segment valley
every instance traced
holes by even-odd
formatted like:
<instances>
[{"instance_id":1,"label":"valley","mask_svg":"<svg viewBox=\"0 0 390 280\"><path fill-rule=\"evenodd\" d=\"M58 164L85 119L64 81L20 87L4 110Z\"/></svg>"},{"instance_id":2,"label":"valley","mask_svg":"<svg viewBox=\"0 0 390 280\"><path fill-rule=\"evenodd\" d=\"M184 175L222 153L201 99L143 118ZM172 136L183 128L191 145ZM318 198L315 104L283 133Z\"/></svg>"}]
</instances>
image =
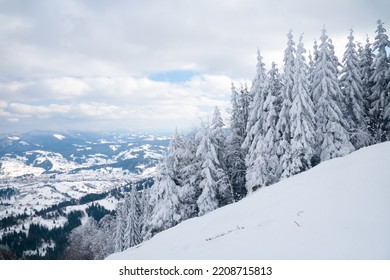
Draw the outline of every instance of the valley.
<instances>
[{"instance_id":1,"label":"valley","mask_svg":"<svg viewBox=\"0 0 390 280\"><path fill-rule=\"evenodd\" d=\"M51 131L37 131L24 134L9 134L0 136L0 238L14 234L28 233L31 225L43 226L49 230L67 226L69 222L69 213L80 213L80 224L88 218L87 208L98 205L104 213L113 213L117 203L133 184L139 189L151 186L156 166L163 154L169 142L169 137L163 136L137 134L125 132L97 133L70 131L55 132ZM38 251L40 256L45 255L47 247L54 246L55 242L42 242L40 248L34 248L30 254L34 254Z\"/></svg>"}]
</instances>

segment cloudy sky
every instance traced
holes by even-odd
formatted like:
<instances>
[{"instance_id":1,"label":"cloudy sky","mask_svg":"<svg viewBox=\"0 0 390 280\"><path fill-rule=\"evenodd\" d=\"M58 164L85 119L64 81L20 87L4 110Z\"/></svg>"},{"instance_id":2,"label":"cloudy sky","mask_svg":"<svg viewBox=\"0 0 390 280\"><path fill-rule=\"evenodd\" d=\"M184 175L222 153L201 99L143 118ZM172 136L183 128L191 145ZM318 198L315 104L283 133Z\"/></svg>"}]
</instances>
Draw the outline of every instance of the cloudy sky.
<instances>
[{"instance_id":1,"label":"cloudy sky","mask_svg":"<svg viewBox=\"0 0 390 280\"><path fill-rule=\"evenodd\" d=\"M67 129L112 130L120 129L174 131L176 125L181 131L198 124L200 118L205 118L218 105L224 113L229 105L231 82L251 81L255 71L257 46L261 51L267 66L274 60L280 67L288 30L293 29L295 40L304 32L306 48L311 49L314 39L318 37L324 24L335 45L338 56L342 55L349 28L354 27L356 40L364 41L366 34L373 40L377 19L382 19L390 31L390 2L386 0L330 0L317 2L312 0L294 1L231 0L199 1L176 0L158 1L149 0L141 1L68 0L64 1L40 0L0 0L0 133L28 131L35 129Z\"/></svg>"}]
</instances>

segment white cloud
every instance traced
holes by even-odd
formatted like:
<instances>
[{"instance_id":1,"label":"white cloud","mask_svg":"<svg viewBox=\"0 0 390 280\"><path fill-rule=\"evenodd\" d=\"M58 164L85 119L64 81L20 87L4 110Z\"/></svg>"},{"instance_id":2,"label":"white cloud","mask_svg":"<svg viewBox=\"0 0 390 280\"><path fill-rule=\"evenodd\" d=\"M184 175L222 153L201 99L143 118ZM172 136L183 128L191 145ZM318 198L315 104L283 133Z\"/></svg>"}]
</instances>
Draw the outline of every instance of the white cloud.
<instances>
[{"instance_id":1,"label":"white cloud","mask_svg":"<svg viewBox=\"0 0 390 280\"><path fill-rule=\"evenodd\" d=\"M337 54L341 59L349 28L354 27L357 40L364 40L367 33L373 41L377 18L381 18L390 29L390 2L383 0L314 1L310 0L288 1L227 0L223 1L156 0L144 1L103 1L81 0L58 1L42 0L38 4L34 1L13 0L0 2L0 95L4 103L0 103L0 130L31 129L44 125L48 128L57 126L82 128L99 127L104 128L161 127L173 129L175 125L186 126L197 123L199 117L204 118L217 104L224 113L230 98L230 81L246 79L250 82L254 75L256 60L256 47L260 48L267 66L274 60L281 66L287 31L293 28L295 40L303 31L307 51L312 48L313 38L318 38L324 24L335 44ZM179 84L152 81L147 78L151 73L164 72L173 70L192 70L199 74L189 81ZM6 124L12 119L20 121L11 125Z\"/></svg>"},{"instance_id":2,"label":"white cloud","mask_svg":"<svg viewBox=\"0 0 390 280\"><path fill-rule=\"evenodd\" d=\"M19 96L22 101L24 97L27 102L18 102L6 101L0 101L1 117L29 121L30 125L29 129L40 128L42 119L51 120L55 122L82 125L86 126L91 122L95 122L94 129L104 129L108 122L114 123L113 127L124 128L143 128L167 130L171 130L176 126L185 129L198 122L200 118L206 118L217 105L224 113L229 105L230 89L230 79L225 76L218 76L206 75L193 77L190 81L179 84L153 81L146 78L123 77L113 78L102 77L78 78L46 79L22 82L16 87L11 87L6 83L2 83L2 90ZM34 102L40 105L29 104L27 96L34 89L41 89L40 100Z\"/></svg>"},{"instance_id":3,"label":"white cloud","mask_svg":"<svg viewBox=\"0 0 390 280\"><path fill-rule=\"evenodd\" d=\"M89 92L90 88L88 84L83 81L79 79L67 77L63 77L61 78L53 79L49 79L44 81L46 86L47 86L49 91L55 93L57 98L61 99L72 98L84 95L88 90Z\"/></svg>"},{"instance_id":4,"label":"white cloud","mask_svg":"<svg viewBox=\"0 0 390 280\"><path fill-rule=\"evenodd\" d=\"M46 106L44 105L33 105L17 103L11 103L8 107L10 111L18 114L25 117L29 117L33 116L40 117L47 117L53 114L65 114L70 112L72 108L68 105L50 104Z\"/></svg>"}]
</instances>

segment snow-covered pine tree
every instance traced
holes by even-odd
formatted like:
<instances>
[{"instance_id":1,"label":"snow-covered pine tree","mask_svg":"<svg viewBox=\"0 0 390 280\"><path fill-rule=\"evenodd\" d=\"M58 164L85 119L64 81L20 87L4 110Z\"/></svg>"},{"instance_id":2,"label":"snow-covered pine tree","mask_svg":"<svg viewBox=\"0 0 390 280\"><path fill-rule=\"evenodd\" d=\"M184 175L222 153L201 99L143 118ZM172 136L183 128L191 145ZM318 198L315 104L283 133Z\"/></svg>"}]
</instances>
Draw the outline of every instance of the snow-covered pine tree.
<instances>
[{"instance_id":1,"label":"snow-covered pine tree","mask_svg":"<svg viewBox=\"0 0 390 280\"><path fill-rule=\"evenodd\" d=\"M291 168L292 175L302 172L310 168L313 156L314 156L315 138L314 111L314 106L310 97L309 88L308 71L308 67L305 61L304 53L306 52L302 40L302 35L301 35L297 49L294 67L294 82L292 90L292 94L293 98L292 105L290 112L291 128L291 155L292 159Z\"/></svg>"},{"instance_id":2,"label":"snow-covered pine tree","mask_svg":"<svg viewBox=\"0 0 390 280\"><path fill-rule=\"evenodd\" d=\"M182 220L180 213L181 213L180 207L181 208L180 202L178 196L178 187L173 179L173 166L168 164L173 162L168 158L170 154L167 154L161 163L157 167L157 171L155 177L155 182L150 191L150 199L149 204L152 208L149 220L145 222L145 229L146 235L144 236L144 240L150 239L154 235L159 232L174 226Z\"/></svg>"},{"instance_id":3,"label":"snow-covered pine tree","mask_svg":"<svg viewBox=\"0 0 390 280\"><path fill-rule=\"evenodd\" d=\"M390 48L390 43L386 34L386 31L381 20L378 20L378 23L375 40L373 44L373 52L376 54L372 65L373 73L370 80L374 83L371 96L369 97L371 102L370 110L371 124L371 129L373 133L373 139L375 143L390 140L390 110L389 106L390 101L389 92L390 88L389 84L390 80L389 75L389 59L387 55L386 48Z\"/></svg>"},{"instance_id":4,"label":"snow-covered pine tree","mask_svg":"<svg viewBox=\"0 0 390 280\"><path fill-rule=\"evenodd\" d=\"M359 70L359 62L354 41L353 31L351 28L342 62L343 66L340 78L340 86L343 94L345 111L345 116L348 123L349 124L350 136L351 141L355 148L358 149L369 145L370 141L366 120L367 120L366 112L364 106L362 80L361 73Z\"/></svg>"},{"instance_id":5,"label":"snow-covered pine tree","mask_svg":"<svg viewBox=\"0 0 390 280\"><path fill-rule=\"evenodd\" d=\"M130 194L126 195L125 202L125 206L127 209L126 225L125 232L125 249L135 246L140 243L141 243L142 239L142 235L141 212L142 210L137 191L135 186L133 185L131 189Z\"/></svg>"},{"instance_id":6,"label":"snow-covered pine tree","mask_svg":"<svg viewBox=\"0 0 390 280\"><path fill-rule=\"evenodd\" d=\"M233 197L233 193L232 186L230 182L229 177L227 173L226 162L226 141L223 130L224 124L223 120L218 107L215 107L211 124L210 131L211 140L214 147L216 151L217 157L218 162L216 162L217 172L217 193L218 207L220 207L231 203L234 201Z\"/></svg>"},{"instance_id":7,"label":"snow-covered pine tree","mask_svg":"<svg viewBox=\"0 0 390 280\"><path fill-rule=\"evenodd\" d=\"M252 192L258 188L264 186L277 182L280 178L281 172L279 157L277 153L279 141L279 134L276 128L278 120L278 116L281 110L281 105L282 101L281 92L282 88L281 79L275 63L272 63L272 67L268 73L267 79L263 90L265 94L266 98L263 104L262 111L262 118L258 120L255 125L259 127L259 134L255 137L250 150L246 158L247 169L246 180L246 185L248 192Z\"/></svg>"},{"instance_id":8,"label":"snow-covered pine tree","mask_svg":"<svg viewBox=\"0 0 390 280\"><path fill-rule=\"evenodd\" d=\"M246 84L240 88L240 93L238 93L233 83L232 84L232 90L231 101L232 107L230 113L230 133L227 140L227 146L226 155L227 169L232 187L235 201L237 201L244 197L247 192L245 186L245 175L246 171L245 160L245 155L244 151L241 147L244 141L246 133L246 125L249 114L249 109L250 101L248 97L249 95Z\"/></svg>"},{"instance_id":9,"label":"snow-covered pine tree","mask_svg":"<svg viewBox=\"0 0 390 280\"><path fill-rule=\"evenodd\" d=\"M281 171L279 159L277 152L278 144L278 133L276 127L277 124L282 102L281 93L282 87L281 78L276 65L273 61L272 65L268 74L268 78L265 87L267 94L263 109L265 116L264 121L262 124L262 131L264 131L264 135L261 142L258 143L258 157L255 161L261 180L252 184L252 185L265 186L272 184L278 181L281 175Z\"/></svg>"},{"instance_id":10,"label":"snow-covered pine tree","mask_svg":"<svg viewBox=\"0 0 390 280\"><path fill-rule=\"evenodd\" d=\"M312 89L311 87L313 83L313 79L314 67L315 65L313 57L310 51L309 50L308 60L309 58L308 65L308 76L309 86L308 84L309 92L309 96L311 100L313 100L312 95Z\"/></svg>"},{"instance_id":11,"label":"snow-covered pine tree","mask_svg":"<svg viewBox=\"0 0 390 280\"><path fill-rule=\"evenodd\" d=\"M181 206L181 216L183 220L197 216L198 214L197 198L198 198L201 192L199 185L201 178L200 174L201 172L201 164L200 159L196 157L196 152L198 144L195 138L197 131L194 130L190 133L182 137L183 151L181 158L181 163L180 175L179 179L181 183L181 187L179 189L179 199Z\"/></svg>"},{"instance_id":12,"label":"snow-covered pine tree","mask_svg":"<svg viewBox=\"0 0 390 280\"><path fill-rule=\"evenodd\" d=\"M141 207L141 222L142 226L141 235L143 238L143 240L147 233L146 229L146 225L147 221L149 221L151 214L152 208L150 204L149 205L150 197L150 188L144 187L141 193L140 203Z\"/></svg>"},{"instance_id":13,"label":"snow-covered pine tree","mask_svg":"<svg viewBox=\"0 0 390 280\"><path fill-rule=\"evenodd\" d=\"M340 72L340 68L343 66L341 65L338 58L335 53L335 50L332 39L328 37L329 48L333 64L336 71L337 76L338 76ZM325 30L325 27L324 28Z\"/></svg>"},{"instance_id":14,"label":"snow-covered pine tree","mask_svg":"<svg viewBox=\"0 0 390 280\"><path fill-rule=\"evenodd\" d=\"M211 125L207 123L202 122L202 128L197 135L199 142L196 154L200 160L201 166L201 180L199 184L201 191L201 193L197 200L197 203L199 211L198 215L203 215L217 208L232 202L233 198L232 189L226 172L223 165L223 157L224 151L220 149L223 147L223 134L222 129L223 123L218 108L215 109Z\"/></svg>"},{"instance_id":15,"label":"snow-covered pine tree","mask_svg":"<svg viewBox=\"0 0 390 280\"><path fill-rule=\"evenodd\" d=\"M295 44L293 40L292 30L291 29L287 35L288 39L287 43L287 47L284 54L284 65L282 79L282 100L283 100L281 109L276 127L279 135L278 136L279 141L277 145L278 145L278 150L279 160L281 167L282 172L281 177L283 178L291 176L293 173L291 162L292 164L291 145L291 126L290 113L292 102L292 91L294 84L294 65L295 55L296 51L294 46Z\"/></svg>"},{"instance_id":16,"label":"snow-covered pine tree","mask_svg":"<svg viewBox=\"0 0 390 280\"><path fill-rule=\"evenodd\" d=\"M243 82L245 83L240 85L239 94L240 94L238 99L239 103L240 112L241 118L240 128L241 132L245 140L246 134L246 125L247 127L250 111L250 107L253 100L253 97L251 93L248 89L247 82Z\"/></svg>"},{"instance_id":17,"label":"snow-covered pine tree","mask_svg":"<svg viewBox=\"0 0 390 280\"><path fill-rule=\"evenodd\" d=\"M257 135L259 135L260 126L259 128L255 123L259 124L258 121L262 116L262 110L265 97L263 90L264 84L266 80L266 72L262 57L259 48L257 54L257 59L256 74L253 80L252 85L249 96L253 99L250 105L249 114L246 126L246 136L242 147L246 153L250 153L252 143Z\"/></svg>"},{"instance_id":18,"label":"snow-covered pine tree","mask_svg":"<svg viewBox=\"0 0 390 280\"><path fill-rule=\"evenodd\" d=\"M199 211L198 215L200 216L205 214L218 208L217 191L217 183L218 179L216 177L217 169L216 165L220 165L217 157L217 153L213 144L211 140L211 131L210 124L202 122L202 129L198 132L197 137L199 140L199 144L196 155L201 159L201 181L199 185L202 192L201 193L197 200L197 203Z\"/></svg>"},{"instance_id":19,"label":"snow-covered pine tree","mask_svg":"<svg viewBox=\"0 0 390 280\"><path fill-rule=\"evenodd\" d=\"M348 154L354 150L354 148L350 141L348 131L348 124L344 118L343 112L340 107L341 91L338 83L337 72L336 68L334 64L334 59L325 29L322 29L321 42L319 46L318 60L315 64L313 86L313 100L315 112L316 134L317 145L316 146L316 153L321 161L323 161Z\"/></svg>"},{"instance_id":20,"label":"snow-covered pine tree","mask_svg":"<svg viewBox=\"0 0 390 280\"><path fill-rule=\"evenodd\" d=\"M362 96L364 104L364 108L366 115L366 123L368 124L368 128L372 138L373 132L370 128L371 128L371 120L369 111L371 104L369 98L372 94L372 88L374 84L370 79L373 73L372 67L374 56L368 36L366 37L366 43L364 47L359 48L359 68L361 76L362 82L363 96ZM370 139L371 141L372 143L372 139Z\"/></svg>"},{"instance_id":21,"label":"snow-covered pine tree","mask_svg":"<svg viewBox=\"0 0 390 280\"><path fill-rule=\"evenodd\" d=\"M125 234L126 224L127 210L124 202L119 202L116 209L116 227L114 235L114 251L116 252L120 252L124 250L125 248Z\"/></svg>"},{"instance_id":22,"label":"snow-covered pine tree","mask_svg":"<svg viewBox=\"0 0 390 280\"><path fill-rule=\"evenodd\" d=\"M314 77L315 69L317 62L318 64L319 56L318 45L317 40L314 40L313 49L313 56L311 59L309 55L310 62L309 60L309 80L310 84L309 85L310 93L310 97L312 101L314 100L313 95Z\"/></svg>"}]
</instances>

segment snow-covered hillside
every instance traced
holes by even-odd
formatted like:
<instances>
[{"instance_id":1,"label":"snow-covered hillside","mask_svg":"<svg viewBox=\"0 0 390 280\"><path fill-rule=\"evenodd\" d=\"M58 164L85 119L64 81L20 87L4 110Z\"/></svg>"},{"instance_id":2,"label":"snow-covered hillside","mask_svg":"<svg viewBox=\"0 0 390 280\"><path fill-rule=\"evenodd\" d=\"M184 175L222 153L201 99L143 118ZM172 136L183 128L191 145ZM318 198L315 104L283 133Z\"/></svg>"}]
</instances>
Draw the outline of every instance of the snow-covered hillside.
<instances>
[{"instance_id":1,"label":"snow-covered hillside","mask_svg":"<svg viewBox=\"0 0 390 280\"><path fill-rule=\"evenodd\" d=\"M126 251L109 256L108 259L390 259L390 142L380 144L365 148L344 157L327 161L305 172L266 188L262 188L237 203L216 210L201 217L188 220L170 229L158 234L148 241Z\"/></svg>"}]
</instances>

